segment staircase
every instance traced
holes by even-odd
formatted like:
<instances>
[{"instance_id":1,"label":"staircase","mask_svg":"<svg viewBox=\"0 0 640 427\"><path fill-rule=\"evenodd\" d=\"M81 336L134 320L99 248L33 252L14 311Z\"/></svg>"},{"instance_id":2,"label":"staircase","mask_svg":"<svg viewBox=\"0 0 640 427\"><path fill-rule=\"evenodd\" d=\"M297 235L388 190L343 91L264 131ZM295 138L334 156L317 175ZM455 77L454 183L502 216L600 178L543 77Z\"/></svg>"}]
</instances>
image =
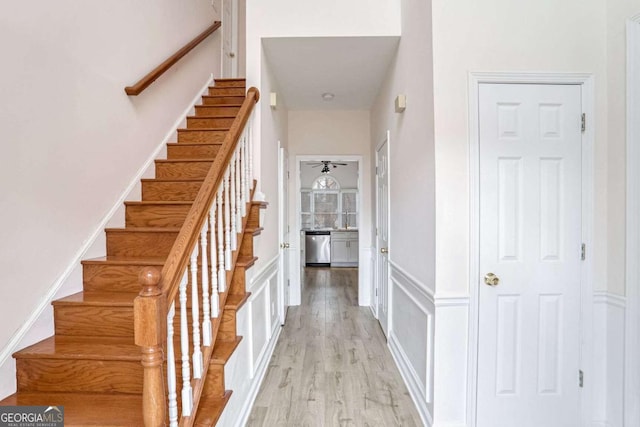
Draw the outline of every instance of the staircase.
<instances>
[{"instance_id":1,"label":"staircase","mask_svg":"<svg viewBox=\"0 0 640 427\"><path fill-rule=\"evenodd\" d=\"M179 425L214 426L232 393L225 389L224 367L243 337L236 336L236 314L249 297L245 285L245 272L254 264L253 237L260 233L259 213L266 203L252 201L254 182L249 172L250 146L234 157L236 168L229 179L224 175L230 153L247 118L258 96L248 102L244 79L218 79L187 121L187 128L178 130L177 142L167 144L167 159L156 160L155 179L142 179L142 201L127 201L125 228L106 228L106 257L83 260L83 291L53 302L55 335L15 353L17 372L17 393L0 401L0 405L64 406L65 426L119 426L168 425L172 412ZM185 357L190 361L195 348L201 348L204 362L201 379L185 376ZM202 200L209 200L210 214L200 213L205 228L187 239L179 240L199 220L194 206ZM136 311L146 297L152 297L160 311L147 319L142 316L149 311ZM183 413L184 384L192 384L193 408L190 415ZM216 282L219 277L222 292L212 291L212 304L219 303L219 314L214 318L214 306L209 307L208 281ZM172 322L166 322L168 310L174 301L175 312L185 308L185 320L176 315ZM143 338L158 330L157 352ZM185 304L181 287L195 285L192 298ZM195 334L198 341L184 342L184 335ZM167 335L167 330L179 331L187 326L183 334ZM207 346L204 338L210 328L211 345ZM208 311L211 316L210 326L204 326ZM238 224L230 224L229 208L232 221L237 213ZM171 378L175 378L175 391L172 396ZM157 360L150 369L151 352ZM215 182L224 182L216 194ZM216 262L214 252L225 255ZM175 352L172 367L168 355ZM229 238L234 226L239 232ZM212 257L205 249L208 241ZM232 207L234 193L238 204ZM195 372L194 365L186 370Z\"/></svg>"}]
</instances>

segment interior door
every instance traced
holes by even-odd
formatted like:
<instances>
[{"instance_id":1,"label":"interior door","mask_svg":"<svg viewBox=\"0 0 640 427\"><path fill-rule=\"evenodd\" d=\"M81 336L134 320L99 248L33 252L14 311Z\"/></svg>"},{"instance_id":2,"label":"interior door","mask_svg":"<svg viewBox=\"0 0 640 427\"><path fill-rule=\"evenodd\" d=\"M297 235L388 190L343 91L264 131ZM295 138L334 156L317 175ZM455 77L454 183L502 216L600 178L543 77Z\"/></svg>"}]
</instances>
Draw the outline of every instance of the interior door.
<instances>
[{"instance_id":1,"label":"interior door","mask_svg":"<svg viewBox=\"0 0 640 427\"><path fill-rule=\"evenodd\" d=\"M237 0L223 0L222 13L222 27L223 31L222 38L222 78L233 78L237 77L237 47L238 15L238 9Z\"/></svg>"},{"instance_id":2,"label":"interior door","mask_svg":"<svg viewBox=\"0 0 640 427\"><path fill-rule=\"evenodd\" d=\"M389 269L388 264L389 232L389 206L388 175L388 134L387 139L377 148L376 155L376 254L376 269L377 313L379 322L384 333L388 336L390 298L388 284Z\"/></svg>"},{"instance_id":3,"label":"interior door","mask_svg":"<svg viewBox=\"0 0 640 427\"><path fill-rule=\"evenodd\" d=\"M479 310L477 416L477 427L561 427L578 425L580 418L580 312L581 214L581 88L575 85L504 84L479 84L480 197Z\"/></svg>"},{"instance_id":4,"label":"interior door","mask_svg":"<svg viewBox=\"0 0 640 427\"><path fill-rule=\"evenodd\" d=\"M288 154L285 148L281 147L279 142L279 153L278 157L279 167L279 195L278 199L279 211L279 233L280 241L279 274L278 278L280 299L279 302L279 315L282 326L285 324L287 309L289 305L290 277L289 267L290 247L290 234L288 217L289 171L289 167Z\"/></svg>"}]
</instances>

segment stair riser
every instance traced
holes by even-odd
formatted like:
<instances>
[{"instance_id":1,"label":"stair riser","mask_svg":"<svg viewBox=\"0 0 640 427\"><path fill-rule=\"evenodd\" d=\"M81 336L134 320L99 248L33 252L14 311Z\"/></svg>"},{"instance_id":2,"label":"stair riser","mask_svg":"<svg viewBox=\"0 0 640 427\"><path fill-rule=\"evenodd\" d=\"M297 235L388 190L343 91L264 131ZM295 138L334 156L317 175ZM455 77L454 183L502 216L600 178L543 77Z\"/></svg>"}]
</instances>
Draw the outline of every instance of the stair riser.
<instances>
[{"instance_id":1,"label":"stair riser","mask_svg":"<svg viewBox=\"0 0 640 427\"><path fill-rule=\"evenodd\" d=\"M156 178L163 179L204 179L211 168L212 161L183 162L179 161L174 161L172 162L156 162Z\"/></svg>"},{"instance_id":2,"label":"stair riser","mask_svg":"<svg viewBox=\"0 0 640 427\"><path fill-rule=\"evenodd\" d=\"M205 384L202 394L202 398L219 398L224 396L225 390L224 365L221 365L210 363Z\"/></svg>"},{"instance_id":3,"label":"stair riser","mask_svg":"<svg viewBox=\"0 0 640 427\"><path fill-rule=\"evenodd\" d=\"M113 231L107 233L107 256L114 256L145 257L167 257L177 237L178 232L160 232L156 233L148 232L127 232Z\"/></svg>"},{"instance_id":4,"label":"stair riser","mask_svg":"<svg viewBox=\"0 0 640 427\"><path fill-rule=\"evenodd\" d=\"M133 339L134 335L133 323L133 307L106 307L84 306L63 306L57 305L54 312L55 326L55 331L57 335L79 336L129 337Z\"/></svg>"},{"instance_id":5,"label":"stair riser","mask_svg":"<svg viewBox=\"0 0 640 427\"><path fill-rule=\"evenodd\" d=\"M199 117L188 117L187 120L187 127L190 129L197 129L220 128L229 128L232 124L235 119L234 117L215 117L211 118Z\"/></svg>"},{"instance_id":6,"label":"stair riser","mask_svg":"<svg viewBox=\"0 0 640 427\"><path fill-rule=\"evenodd\" d=\"M243 96L217 96L215 97L203 97L202 104L207 105L212 105L233 104L243 104L245 97Z\"/></svg>"},{"instance_id":7,"label":"stair riser","mask_svg":"<svg viewBox=\"0 0 640 427\"><path fill-rule=\"evenodd\" d=\"M225 130L212 130L182 129L178 131L178 143L222 143L226 137L227 131Z\"/></svg>"},{"instance_id":8,"label":"stair riser","mask_svg":"<svg viewBox=\"0 0 640 427\"><path fill-rule=\"evenodd\" d=\"M162 205L158 206L140 205L128 205L126 208L126 223L127 227L157 227L178 228L182 226L192 205Z\"/></svg>"},{"instance_id":9,"label":"stair riser","mask_svg":"<svg viewBox=\"0 0 640 427\"><path fill-rule=\"evenodd\" d=\"M229 294L244 294L246 291L246 272L244 268L236 266L235 271L234 269L232 280L229 289Z\"/></svg>"},{"instance_id":10,"label":"stair riser","mask_svg":"<svg viewBox=\"0 0 640 427\"><path fill-rule=\"evenodd\" d=\"M238 87L221 87L216 86L208 88L209 95L214 96L245 96L246 90L244 86Z\"/></svg>"},{"instance_id":11,"label":"stair riser","mask_svg":"<svg viewBox=\"0 0 640 427\"><path fill-rule=\"evenodd\" d=\"M142 386L143 368L139 361L112 361L61 359L20 359L16 360L17 372L18 391L59 392L72 391L76 392L99 393L108 392L138 394L142 393Z\"/></svg>"},{"instance_id":12,"label":"stair riser","mask_svg":"<svg viewBox=\"0 0 640 427\"><path fill-rule=\"evenodd\" d=\"M197 159L201 158L206 159L210 159L215 158L220 149L221 145L217 144L200 144L189 145L177 144L167 145L167 158L171 160L184 159Z\"/></svg>"},{"instance_id":13,"label":"stair riser","mask_svg":"<svg viewBox=\"0 0 640 427\"><path fill-rule=\"evenodd\" d=\"M241 107L235 106L226 106L222 104L218 106L206 106L201 105L195 107L195 116L206 116L210 117L215 116L235 116L239 111Z\"/></svg>"},{"instance_id":14,"label":"stair riser","mask_svg":"<svg viewBox=\"0 0 640 427\"><path fill-rule=\"evenodd\" d=\"M187 181L183 182L179 181L172 182L152 181L142 181L142 201L194 201L202 184L202 181L191 182Z\"/></svg>"},{"instance_id":15,"label":"stair riser","mask_svg":"<svg viewBox=\"0 0 640 427\"><path fill-rule=\"evenodd\" d=\"M126 292L140 292L140 286L138 276L143 266L122 266L116 265L84 264L83 271L84 291L91 291ZM160 269L163 267L159 266L156 268Z\"/></svg>"},{"instance_id":16,"label":"stair riser","mask_svg":"<svg viewBox=\"0 0 640 427\"><path fill-rule=\"evenodd\" d=\"M252 257L254 256L253 243L253 236L251 233L245 232L242 236L242 243L239 256L243 256Z\"/></svg>"},{"instance_id":17,"label":"stair riser","mask_svg":"<svg viewBox=\"0 0 640 427\"><path fill-rule=\"evenodd\" d=\"M218 330L217 340L226 341L234 341L237 335L236 324L236 311L231 309L225 309L222 316L220 327L219 332Z\"/></svg>"},{"instance_id":18,"label":"stair riser","mask_svg":"<svg viewBox=\"0 0 640 427\"><path fill-rule=\"evenodd\" d=\"M227 80L221 79L216 79L215 81L215 85L212 87L238 87L245 88L246 86L246 80L244 79Z\"/></svg>"}]
</instances>

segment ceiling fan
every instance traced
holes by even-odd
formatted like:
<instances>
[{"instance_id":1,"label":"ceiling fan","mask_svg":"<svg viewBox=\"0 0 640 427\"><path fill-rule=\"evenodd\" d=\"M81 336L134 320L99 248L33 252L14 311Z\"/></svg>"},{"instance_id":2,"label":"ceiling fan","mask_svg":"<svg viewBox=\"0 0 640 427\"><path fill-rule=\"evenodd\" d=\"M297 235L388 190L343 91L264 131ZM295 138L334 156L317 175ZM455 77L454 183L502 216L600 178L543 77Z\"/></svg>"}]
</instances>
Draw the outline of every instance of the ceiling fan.
<instances>
[{"instance_id":1,"label":"ceiling fan","mask_svg":"<svg viewBox=\"0 0 640 427\"><path fill-rule=\"evenodd\" d=\"M334 170L338 166L346 166L347 164L348 163L343 163L328 161L319 161L321 162L309 163L313 168L317 167L322 166L322 168L321 173L322 173L326 174L330 172L330 166L334 168Z\"/></svg>"}]
</instances>

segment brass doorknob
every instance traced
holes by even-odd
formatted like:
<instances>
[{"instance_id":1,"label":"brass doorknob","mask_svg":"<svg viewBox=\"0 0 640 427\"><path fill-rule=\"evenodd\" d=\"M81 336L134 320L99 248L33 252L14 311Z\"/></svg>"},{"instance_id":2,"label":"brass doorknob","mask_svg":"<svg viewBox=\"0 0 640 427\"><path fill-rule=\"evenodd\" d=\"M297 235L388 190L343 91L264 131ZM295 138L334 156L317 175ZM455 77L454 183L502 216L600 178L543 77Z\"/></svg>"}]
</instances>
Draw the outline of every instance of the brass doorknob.
<instances>
[{"instance_id":1,"label":"brass doorknob","mask_svg":"<svg viewBox=\"0 0 640 427\"><path fill-rule=\"evenodd\" d=\"M499 277L492 273L487 273L484 278L484 281L486 285L494 287L498 285L500 281Z\"/></svg>"},{"instance_id":2,"label":"brass doorknob","mask_svg":"<svg viewBox=\"0 0 640 427\"><path fill-rule=\"evenodd\" d=\"M380 251L383 254L387 254L388 252L388 248L381 248Z\"/></svg>"}]
</instances>

